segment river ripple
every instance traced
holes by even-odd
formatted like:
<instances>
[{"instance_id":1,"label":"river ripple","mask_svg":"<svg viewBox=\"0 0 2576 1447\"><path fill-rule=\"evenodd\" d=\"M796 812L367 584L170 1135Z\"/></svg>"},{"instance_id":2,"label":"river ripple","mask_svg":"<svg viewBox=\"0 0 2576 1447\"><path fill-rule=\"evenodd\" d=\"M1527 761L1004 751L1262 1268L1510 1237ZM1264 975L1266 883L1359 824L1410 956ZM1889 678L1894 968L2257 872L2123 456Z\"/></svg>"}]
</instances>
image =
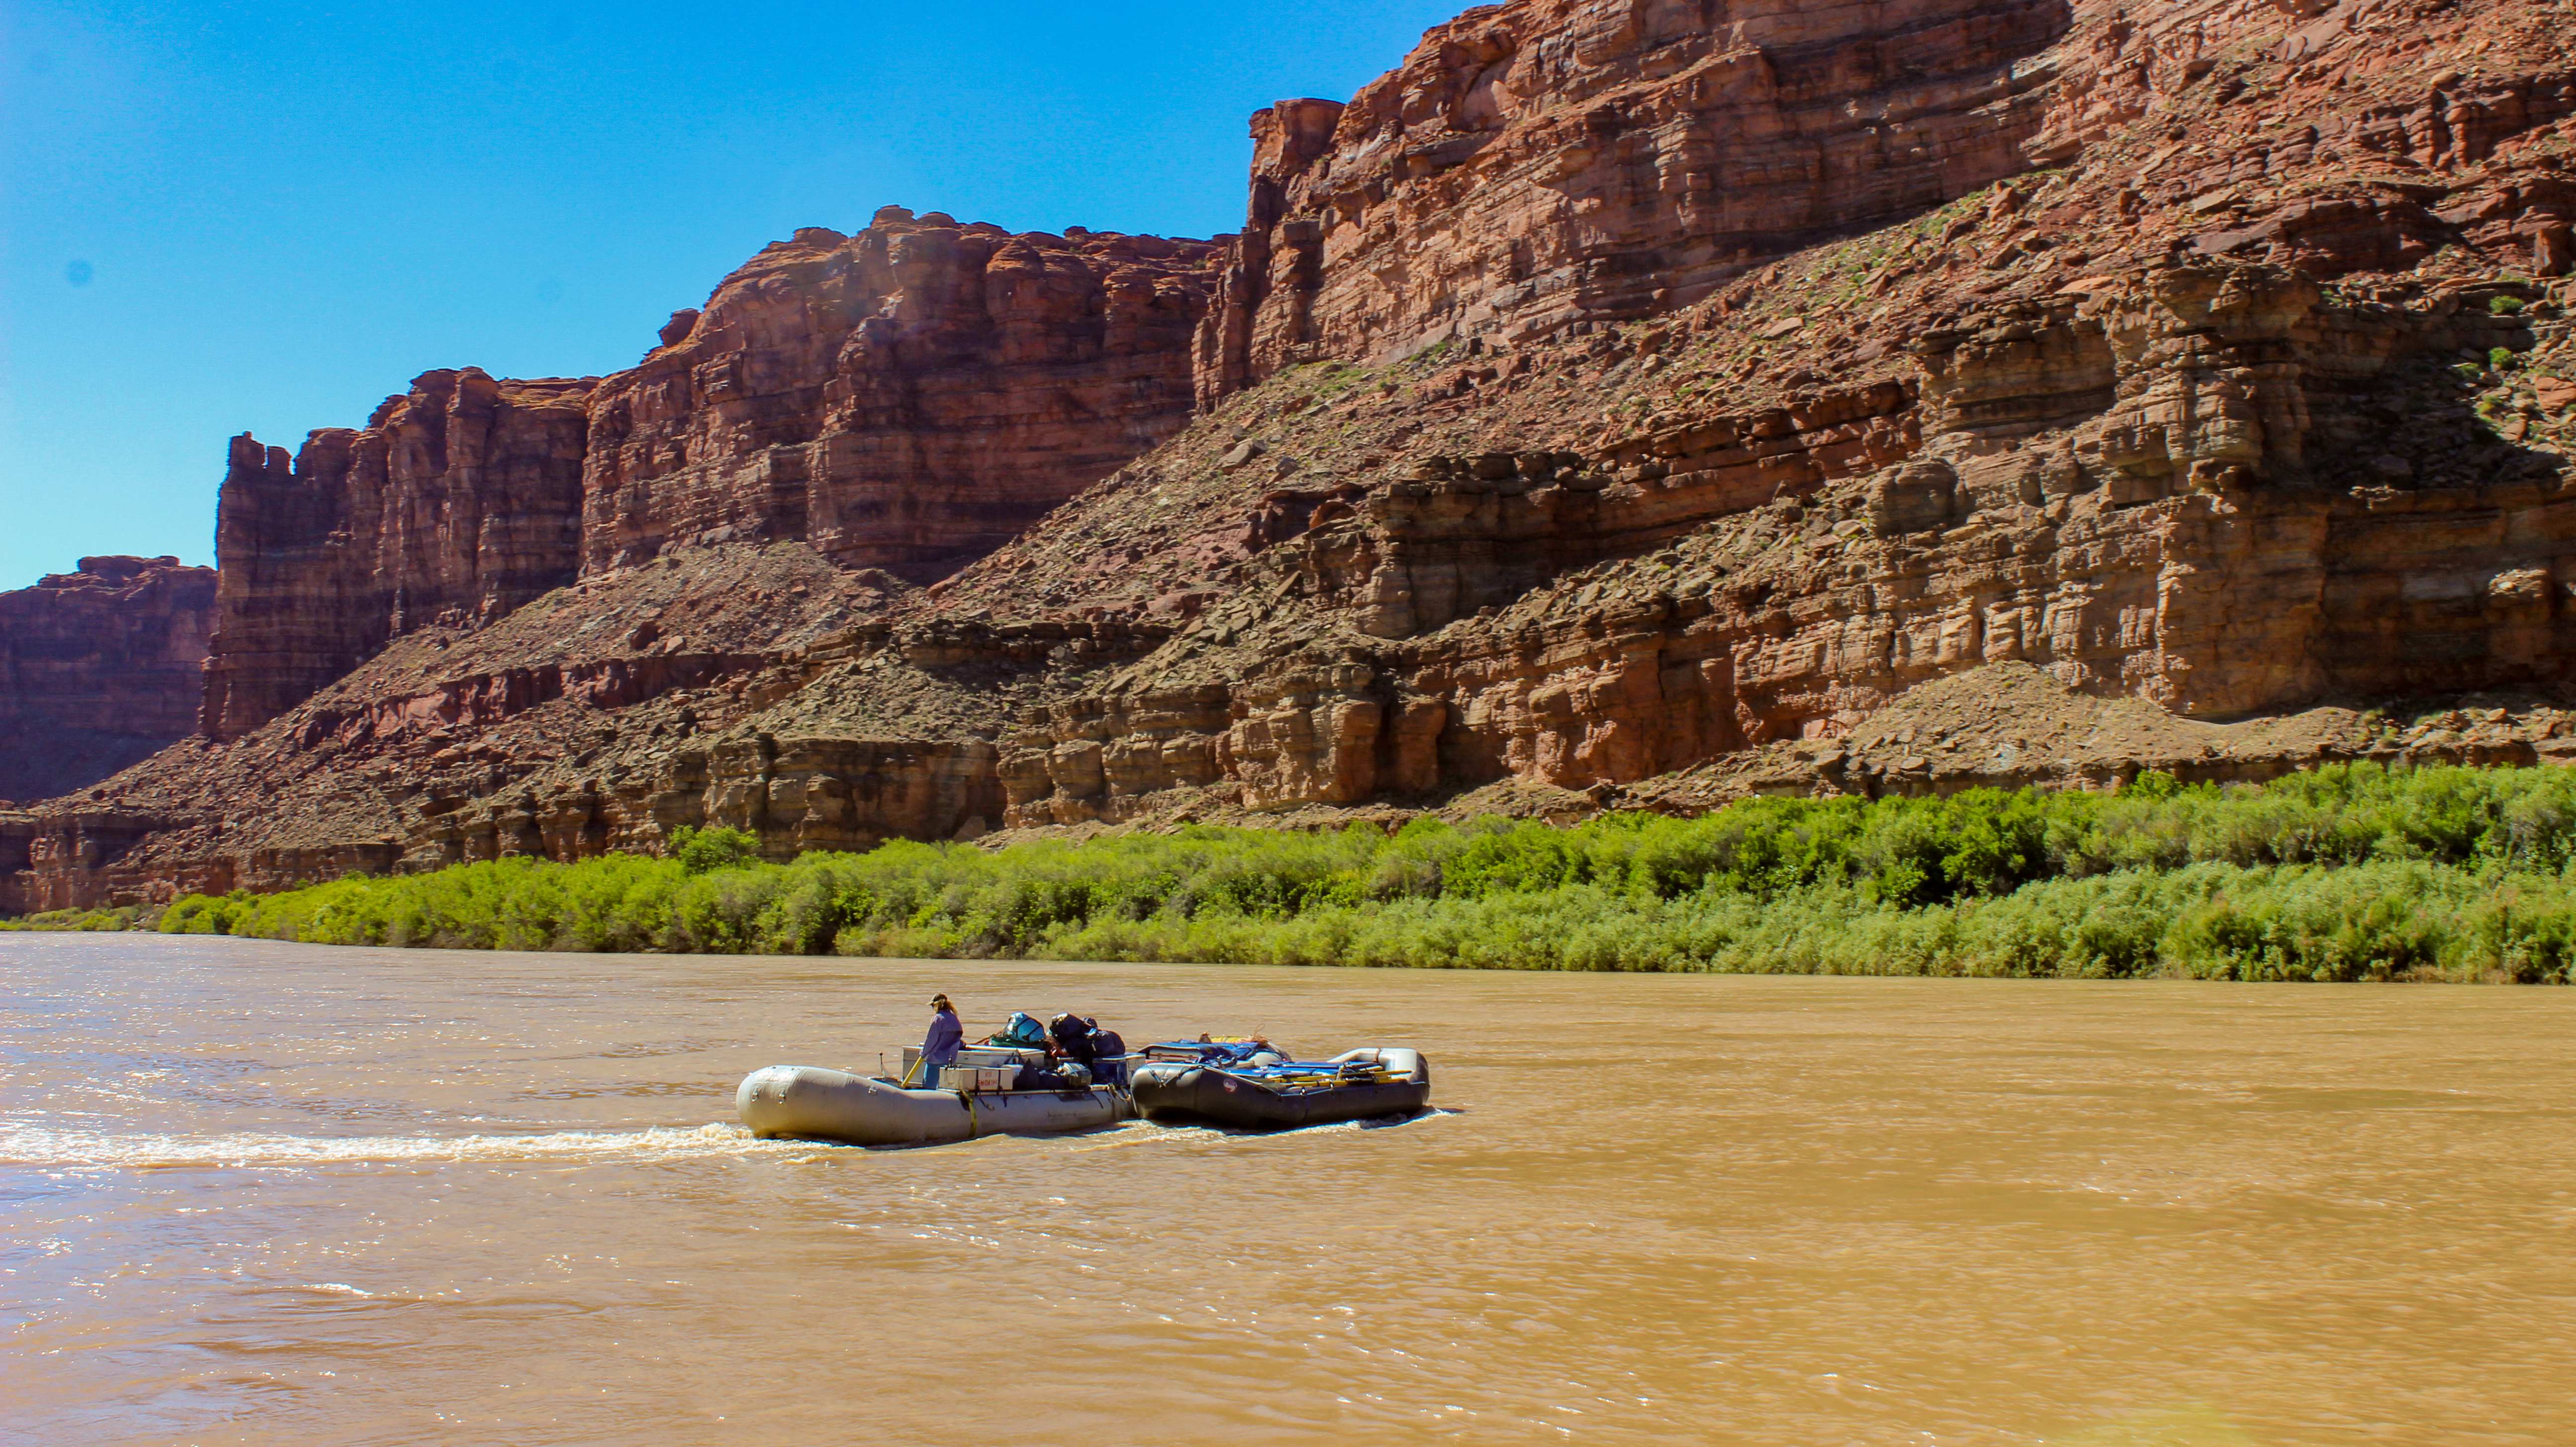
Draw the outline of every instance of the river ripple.
<instances>
[{"instance_id":1,"label":"river ripple","mask_svg":"<svg viewBox=\"0 0 2576 1447\"><path fill-rule=\"evenodd\" d=\"M2576 993L2491 988L1608 977L332 950L232 940L14 934L0 952L0 1441L91 1443L1325 1442L1351 1436L1492 1443L2560 1444L2575 1439ZM1009 1008L1096 1013L1134 1040L1257 1027L1313 1056L1368 1042L1417 1044L1434 1060L1438 1116L1261 1138L1156 1128L890 1152L747 1140L729 1118L733 1083L769 1062L874 1065L913 1038L935 988L987 1029Z\"/></svg>"}]
</instances>

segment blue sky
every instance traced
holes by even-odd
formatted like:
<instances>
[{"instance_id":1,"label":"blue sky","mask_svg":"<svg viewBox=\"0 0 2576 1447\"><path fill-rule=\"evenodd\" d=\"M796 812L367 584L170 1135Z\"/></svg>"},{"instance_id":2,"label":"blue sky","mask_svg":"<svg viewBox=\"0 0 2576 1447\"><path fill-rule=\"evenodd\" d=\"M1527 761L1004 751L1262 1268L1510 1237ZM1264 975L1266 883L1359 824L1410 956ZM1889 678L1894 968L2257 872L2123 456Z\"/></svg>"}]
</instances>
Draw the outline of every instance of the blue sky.
<instances>
[{"instance_id":1,"label":"blue sky","mask_svg":"<svg viewBox=\"0 0 2576 1447\"><path fill-rule=\"evenodd\" d=\"M1241 225L1248 112L1285 96L1347 97L1463 5L1457 0L1312 0L1306 4L493 4L62 4L0 6L0 589L21 586L93 552L169 553L207 563L226 438L245 430L291 450L313 427L361 425L375 403L429 367L479 365L498 375L596 375L634 364L669 311L698 303L725 272L800 225L853 229L887 202L1030 230L1069 226L1205 236Z\"/></svg>"}]
</instances>

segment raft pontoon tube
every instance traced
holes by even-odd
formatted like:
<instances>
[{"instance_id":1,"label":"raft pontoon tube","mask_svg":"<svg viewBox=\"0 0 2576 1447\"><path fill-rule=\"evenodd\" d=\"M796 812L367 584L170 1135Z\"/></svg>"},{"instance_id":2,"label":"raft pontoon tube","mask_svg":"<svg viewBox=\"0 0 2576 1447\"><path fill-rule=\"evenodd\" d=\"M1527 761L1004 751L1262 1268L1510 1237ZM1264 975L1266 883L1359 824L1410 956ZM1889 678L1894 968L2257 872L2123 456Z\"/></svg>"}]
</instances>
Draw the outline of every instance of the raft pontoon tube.
<instances>
[{"instance_id":1,"label":"raft pontoon tube","mask_svg":"<svg viewBox=\"0 0 2576 1447\"><path fill-rule=\"evenodd\" d=\"M964 1140L997 1134L1044 1135L1093 1130L1134 1117L1134 1107L1126 1092L1109 1087L1069 1090L956 1091L943 1089L909 1089L893 1079L864 1077L823 1067L778 1065L752 1072L738 1087L736 1102L739 1120L758 1137L826 1139L862 1145L910 1145Z\"/></svg>"},{"instance_id":2,"label":"raft pontoon tube","mask_svg":"<svg viewBox=\"0 0 2576 1447\"><path fill-rule=\"evenodd\" d=\"M1173 1059L1171 1055L1205 1048L1175 1043L1148 1048L1149 1061L1134 1070L1132 1091L1136 1110L1153 1121L1209 1121L1245 1129L1275 1130L1417 1113L1428 1105L1431 1081L1427 1060L1416 1050L1374 1046L1350 1051L1325 1062L1233 1063L1208 1057Z\"/></svg>"}]
</instances>

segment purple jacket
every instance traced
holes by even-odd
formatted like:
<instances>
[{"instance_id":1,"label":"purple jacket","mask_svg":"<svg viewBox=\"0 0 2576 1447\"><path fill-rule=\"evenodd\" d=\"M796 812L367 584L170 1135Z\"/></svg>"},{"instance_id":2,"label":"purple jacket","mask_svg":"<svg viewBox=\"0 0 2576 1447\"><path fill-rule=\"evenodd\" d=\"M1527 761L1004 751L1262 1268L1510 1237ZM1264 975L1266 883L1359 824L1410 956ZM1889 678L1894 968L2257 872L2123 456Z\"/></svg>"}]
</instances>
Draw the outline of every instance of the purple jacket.
<instances>
[{"instance_id":1,"label":"purple jacket","mask_svg":"<svg viewBox=\"0 0 2576 1447\"><path fill-rule=\"evenodd\" d=\"M944 1067L956 1060L962 1040L962 1027L954 1011L943 1010L935 1013L922 1046L922 1058L925 1063Z\"/></svg>"}]
</instances>

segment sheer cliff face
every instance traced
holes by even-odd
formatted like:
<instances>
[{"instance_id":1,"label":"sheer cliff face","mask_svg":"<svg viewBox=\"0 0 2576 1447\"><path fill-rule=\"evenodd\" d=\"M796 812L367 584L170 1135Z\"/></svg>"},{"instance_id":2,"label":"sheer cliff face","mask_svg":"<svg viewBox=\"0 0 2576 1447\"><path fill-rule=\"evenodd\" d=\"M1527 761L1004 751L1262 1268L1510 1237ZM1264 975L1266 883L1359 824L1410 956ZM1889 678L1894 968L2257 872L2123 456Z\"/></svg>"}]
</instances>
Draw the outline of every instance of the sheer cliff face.
<instances>
[{"instance_id":1,"label":"sheer cliff face","mask_svg":"<svg viewBox=\"0 0 2576 1447\"><path fill-rule=\"evenodd\" d=\"M87 787L188 734L195 724L193 699L213 620L216 573L166 558L84 557L74 573L49 575L30 588L0 594L0 798L38 801Z\"/></svg>"},{"instance_id":2,"label":"sheer cliff face","mask_svg":"<svg viewBox=\"0 0 2576 1447\"><path fill-rule=\"evenodd\" d=\"M759 538L803 538L832 560L929 583L1007 540L1051 508L1185 424L1191 409L1188 351L1211 281L1212 244L1111 235L1021 235L888 208L855 237L813 228L768 249L719 288L702 313L675 317L664 345L636 369L608 380L595 401L586 476L585 561L592 570L640 561L673 543Z\"/></svg>"},{"instance_id":3,"label":"sheer cliff face","mask_svg":"<svg viewBox=\"0 0 2576 1447\"><path fill-rule=\"evenodd\" d=\"M1700 300L1720 280L1799 246L1924 210L2029 166L2021 147L2044 123L2042 74L2015 65L2058 39L2071 20L2064 0L1900 0L1896 3L1803 5L1767 0L1519 0L1474 11L1430 32L1405 63L1343 104L1300 99L1258 113L1248 226L1228 255L1223 293L1201 344L1197 385L1206 402L1296 362L1324 357L1384 361L1455 336L1524 341L1579 323L1643 317Z\"/></svg>"},{"instance_id":4,"label":"sheer cliff face","mask_svg":"<svg viewBox=\"0 0 2576 1447\"><path fill-rule=\"evenodd\" d=\"M605 379L496 380L478 369L426 373L358 430L317 430L295 456L237 437L219 504L220 621L204 688L204 731L218 739L236 738L303 700L402 634L430 623L485 624L577 576L650 561L670 546L801 539L835 562L928 583L979 556L1186 422L1191 407L1190 344L1213 278L1211 243L1106 235L1024 235L888 208L856 236L808 228L727 278L702 311L677 313L641 366Z\"/></svg>"},{"instance_id":5,"label":"sheer cliff face","mask_svg":"<svg viewBox=\"0 0 2576 1447\"><path fill-rule=\"evenodd\" d=\"M204 680L202 728L218 740L237 737L300 701L383 646L388 638L429 621L487 622L573 577L579 560L581 471L590 380L497 381L478 369L423 373L405 395L386 400L363 430L316 430L294 458L247 435L234 439L218 506L218 626Z\"/></svg>"}]
</instances>

